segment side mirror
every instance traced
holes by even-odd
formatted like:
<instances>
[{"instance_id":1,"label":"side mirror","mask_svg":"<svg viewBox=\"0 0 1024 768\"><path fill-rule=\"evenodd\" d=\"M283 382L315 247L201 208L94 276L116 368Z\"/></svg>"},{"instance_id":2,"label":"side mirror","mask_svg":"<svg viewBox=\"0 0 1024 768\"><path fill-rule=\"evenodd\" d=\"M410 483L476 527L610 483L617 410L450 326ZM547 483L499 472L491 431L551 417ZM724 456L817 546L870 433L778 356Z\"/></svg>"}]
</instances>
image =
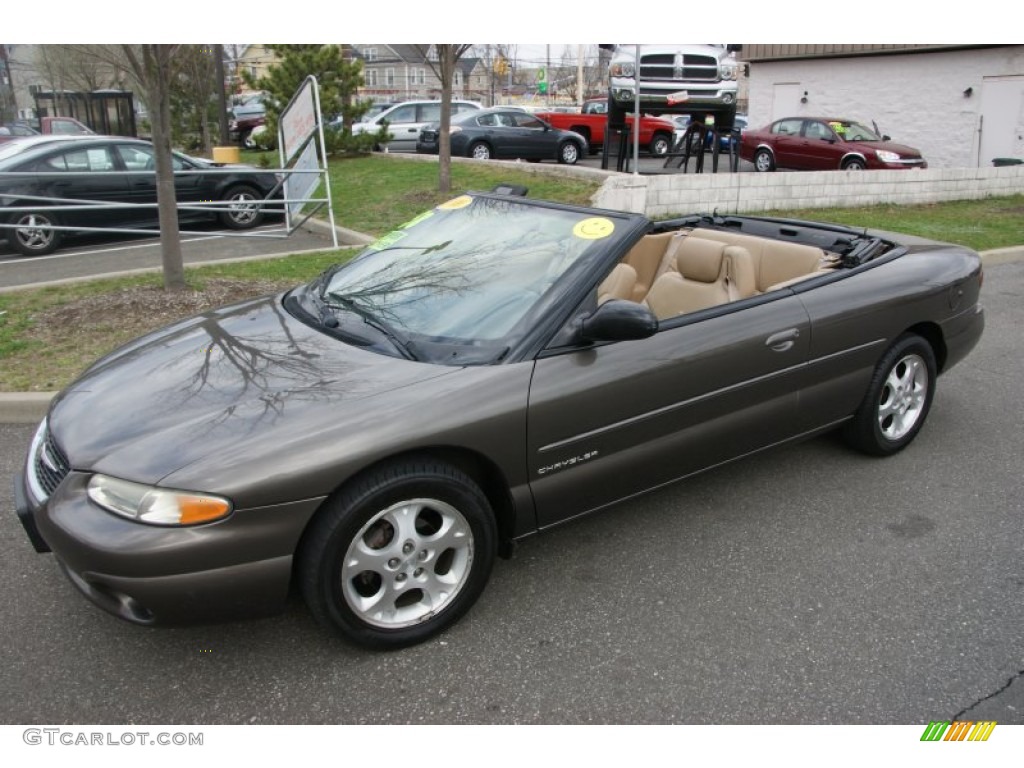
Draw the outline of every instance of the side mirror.
<instances>
[{"instance_id":1,"label":"side mirror","mask_svg":"<svg viewBox=\"0 0 1024 768\"><path fill-rule=\"evenodd\" d=\"M885 141L891 141L891 137L888 135L884 135L883 133L882 140Z\"/></svg>"},{"instance_id":2,"label":"side mirror","mask_svg":"<svg viewBox=\"0 0 1024 768\"><path fill-rule=\"evenodd\" d=\"M612 299L599 306L595 312L581 321L580 336L584 341L605 342L644 339L654 335L658 329L658 321L651 311L644 305L619 299Z\"/></svg>"}]
</instances>

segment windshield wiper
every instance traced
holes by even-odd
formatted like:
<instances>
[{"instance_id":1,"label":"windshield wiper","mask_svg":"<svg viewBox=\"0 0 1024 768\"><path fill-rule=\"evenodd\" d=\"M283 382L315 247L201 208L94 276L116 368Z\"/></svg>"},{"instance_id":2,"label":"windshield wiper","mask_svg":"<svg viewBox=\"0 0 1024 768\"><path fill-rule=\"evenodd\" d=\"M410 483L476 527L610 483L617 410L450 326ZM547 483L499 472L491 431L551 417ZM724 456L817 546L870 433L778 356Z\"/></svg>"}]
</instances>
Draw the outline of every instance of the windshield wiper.
<instances>
[{"instance_id":1,"label":"windshield wiper","mask_svg":"<svg viewBox=\"0 0 1024 768\"><path fill-rule=\"evenodd\" d=\"M337 304L325 301L324 308L347 310L361 317L365 323L376 330L388 339L397 350L401 352L406 359L418 361L418 356L412 351L410 342L402 337L393 327L378 318L362 307L354 300L346 296L327 292L325 298L338 302ZM324 321L325 325L331 326L328 322Z\"/></svg>"}]
</instances>

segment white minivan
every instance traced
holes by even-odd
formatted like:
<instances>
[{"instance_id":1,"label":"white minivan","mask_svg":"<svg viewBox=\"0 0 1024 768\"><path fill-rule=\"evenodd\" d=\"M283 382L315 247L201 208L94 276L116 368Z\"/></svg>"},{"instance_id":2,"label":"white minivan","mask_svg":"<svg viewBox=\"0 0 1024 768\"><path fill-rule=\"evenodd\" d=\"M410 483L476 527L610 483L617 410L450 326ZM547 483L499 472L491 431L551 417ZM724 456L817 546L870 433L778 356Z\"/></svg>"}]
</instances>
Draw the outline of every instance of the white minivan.
<instances>
[{"instance_id":1,"label":"white minivan","mask_svg":"<svg viewBox=\"0 0 1024 768\"><path fill-rule=\"evenodd\" d=\"M357 123L352 126L353 134L376 133L384 122L387 122L388 130L392 137L386 146L374 147L380 150L415 152L420 130L430 124L439 122L441 118L441 101L407 101L393 106L365 122ZM452 100L452 114L481 109L481 103L463 100Z\"/></svg>"}]
</instances>

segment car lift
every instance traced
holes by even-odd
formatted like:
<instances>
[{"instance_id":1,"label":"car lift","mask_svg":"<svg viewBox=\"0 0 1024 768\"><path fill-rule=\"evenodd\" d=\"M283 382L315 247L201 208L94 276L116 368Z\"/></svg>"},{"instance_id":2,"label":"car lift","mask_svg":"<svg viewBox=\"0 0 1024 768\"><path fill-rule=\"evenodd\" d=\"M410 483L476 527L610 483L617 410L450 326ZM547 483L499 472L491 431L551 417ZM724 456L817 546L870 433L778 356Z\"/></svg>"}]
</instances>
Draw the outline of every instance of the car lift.
<instances>
[{"instance_id":1,"label":"car lift","mask_svg":"<svg viewBox=\"0 0 1024 768\"><path fill-rule=\"evenodd\" d=\"M717 173L722 138L728 138L728 149L729 167L732 172L736 172L738 168L739 156L738 152L739 134L735 129L720 131L713 125L707 125L701 120L694 118L683 135L675 144L665 158L664 168L676 167L681 168L684 173L688 172L688 165L691 157L695 159L694 173L704 173L705 148L710 144L712 155L712 172Z\"/></svg>"},{"instance_id":2,"label":"car lift","mask_svg":"<svg viewBox=\"0 0 1024 768\"><path fill-rule=\"evenodd\" d=\"M727 153L731 171L736 172L739 164L739 131L733 128L719 131L715 125L706 123L704 114L694 113L685 133L664 156L664 168L676 167L687 173L690 159L695 158L694 173L704 173L704 148L710 143L712 155L711 172L717 173L722 137L729 137ZM615 158L615 171L620 172L629 172L632 159L632 135L623 113L613 116L613 109L608 109L605 138L602 150L601 169L608 170L611 158Z\"/></svg>"}]
</instances>

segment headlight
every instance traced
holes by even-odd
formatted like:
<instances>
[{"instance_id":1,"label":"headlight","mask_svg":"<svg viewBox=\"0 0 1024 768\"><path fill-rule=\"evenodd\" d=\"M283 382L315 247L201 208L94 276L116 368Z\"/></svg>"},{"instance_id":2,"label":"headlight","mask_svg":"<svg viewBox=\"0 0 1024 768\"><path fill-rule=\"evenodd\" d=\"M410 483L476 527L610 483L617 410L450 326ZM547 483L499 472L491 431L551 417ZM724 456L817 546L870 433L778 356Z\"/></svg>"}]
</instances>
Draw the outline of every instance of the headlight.
<instances>
[{"instance_id":1,"label":"headlight","mask_svg":"<svg viewBox=\"0 0 1024 768\"><path fill-rule=\"evenodd\" d=\"M90 479L87 490L90 499L101 507L124 517L152 524L180 526L211 522L227 516L231 511L231 503L223 498L207 494L158 488L97 474Z\"/></svg>"},{"instance_id":2,"label":"headlight","mask_svg":"<svg viewBox=\"0 0 1024 768\"><path fill-rule=\"evenodd\" d=\"M901 159L899 154L895 152L883 150L875 150L877 157L883 162L889 162L887 163L897 162Z\"/></svg>"},{"instance_id":3,"label":"headlight","mask_svg":"<svg viewBox=\"0 0 1024 768\"><path fill-rule=\"evenodd\" d=\"M737 80L738 68L736 64L731 62L729 63L724 63L720 64L719 69L720 78L726 80Z\"/></svg>"},{"instance_id":4,"label":"headlight","mask_svg":"<svg viewBox=\"0 0 1024 768\"><path fill-rule=\"evenodd\" d=\"M630 61L611 63L609 70L611 77L633 77L635 72L634 62Z\"/></svg>"},{"instance_id":5,"label":"headlight","mask_svg":"<svg viewBox=\"0 0 1024 768\"><path fill-rule=\"evenodd\" d=\"M461 132L462 130L461 126L450 126L449 129L449 134L452 135Z\"/></svg>"}]
</instances>

